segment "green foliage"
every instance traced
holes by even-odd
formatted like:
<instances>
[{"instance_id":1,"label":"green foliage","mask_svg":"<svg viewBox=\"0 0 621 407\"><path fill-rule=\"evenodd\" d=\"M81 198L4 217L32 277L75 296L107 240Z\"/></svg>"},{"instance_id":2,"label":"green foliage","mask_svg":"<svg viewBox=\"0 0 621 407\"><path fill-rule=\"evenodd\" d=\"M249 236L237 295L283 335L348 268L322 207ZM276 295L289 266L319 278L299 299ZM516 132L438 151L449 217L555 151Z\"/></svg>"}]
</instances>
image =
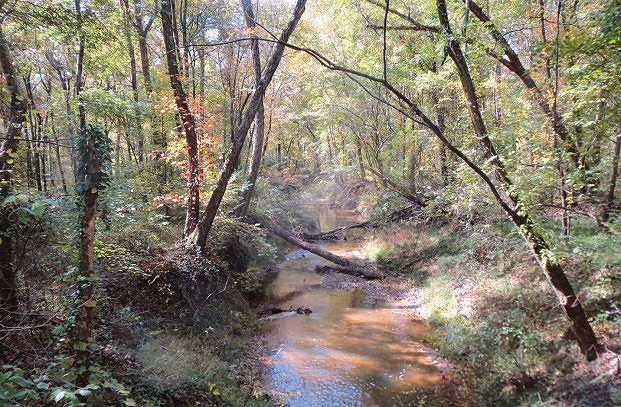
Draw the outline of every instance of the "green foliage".
<instances>
[{"instance_id":1,"label":"green foliage","mask_svg":"<svg viewBox=\"0 0 621 407\"><path fill-rule=\"evenodd\" d=\"M104 191L109 185L111 181L109 171L111 159L111 150L108 139L101 130L93 126L88 126L83 133L79 135L77 144L78 160L78 183L74 186L78 195L84 195L88 192Z\"/></svg>"},{"instance_id":2,"label":"green foliage","mask_svg":"<svg viewBox=\"0 0 621 407\"><path fill-rule=\"evenodd\" d=\"M28 372L20 368L9 365L2 366L0 377L0 407L55 405L64 406L80 406L93 405L94 399L99 403L111 404L122 403L126 405L136 405L133 399L129 398L130 392L107 372L96 366L91 366L91 383L82 387L77 387L71 383L73 377L77 376L76 369L70 367L67 359L61 359L60 362L52 362L44 369ZM88 398L91 402L84 402Z\"/></svg>"}]
</instances>

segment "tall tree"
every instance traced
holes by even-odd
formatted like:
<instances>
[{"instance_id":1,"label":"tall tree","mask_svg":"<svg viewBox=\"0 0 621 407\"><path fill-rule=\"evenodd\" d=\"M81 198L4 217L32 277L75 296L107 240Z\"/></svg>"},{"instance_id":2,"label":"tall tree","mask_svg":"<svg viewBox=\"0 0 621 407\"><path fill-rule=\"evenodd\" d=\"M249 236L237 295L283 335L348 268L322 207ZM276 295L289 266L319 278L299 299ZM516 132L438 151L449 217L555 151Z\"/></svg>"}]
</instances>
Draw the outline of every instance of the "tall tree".
<instances>
[{"instance_id":1,"label":"tall tree","mask_svg":"<svg viewBox=\"0 0 621 407\"><path fill-rule=\"evenodd\" d=\"M173 22L174 13L173 8L174 0L161 0L161 8L162 28L165 45L169 77L178 113L181 120L185 135L187 148L187 184L188 194L186 218L184 230L184 237L188 236L195 228L198 222L200 199L199 171L196 122L194 116L190 110L180 77L180 73L178 40L175 34Z\"/></svg>"},{"instance_id":2,"label":"tall tree","mask_svg":"<svg viewBox=\"0 0 621 407\"><path fill-rule=\"evenodd\" d=\"M240 124L235 128L231 147L225 161L215 188L197 227L195 242L204 253L208 236L231 177L237 165L242 148L249 129L258 109L267 88L273 77L280 62L287 42L293 32L305 9L306 0L297 0L294 10L286 26L283 30L267 62L260 79L256 85L244 112Z\"/></svg>"},{"instance_id":3,"label":"tall tree","mask_svg":"<svg viewBox=\"0 0 621 407\"><path fill-rule=\"evenodd\" d=\"M552 255L550 247L542 235L535 229L534 224L511 180L508 176L506 169L488 135L485 123L482 117L474 86L467 63L459 42L451 29L445 0L436 1L442 32L446 40L446 49L456 68L462 85L473 127L487 159L494 169L496 177L507 195L509 202L504 202L502 206L509 219L514 223L536 258L545 276L551 285L571 325L581 351L590 360L596 359L600 348L598 342L586 316L580 301L567 278L563 269L557 259ZM497 199L504 200L499 195Z\"/></svg>"},{"instance_id":4,"label":"tall tree","mask_svg":"<svg viewBox=\"0 0 621 407\"><path fill-rule=\"evenodd\" d=\"M238 212L239 216L246 216L253 196L262 158L262 154L265 128L265 117L263 97L259 102L254 120L254 131L251 149L251 157L249 165L246 189L242 192L242 202ZM250 0L242 0L241 2L247 27L250 32L253 67L255 82L255 87L257 87L261 79L261 65L259 43L256 37L255 31L256 27L255 17Z\"/></svg>"},{"instance_id":5,"label":"tall tree","mask_svg":"<svg viewBox=\"0 0 621 407\"><path fill-rule=\"evenodd\" d=\"M2 28L4 21L0 21L0 63L8 92L10 96L10 102L8 115L5 119L5 139L2 143L0 150L0 288L0 308L17 306L17 292L16 273L13 262L13 231L14 226L13 205L5 200L10 195L13 178L14 164L17 157L17 150L25 121L26 105L24 97L19 88L19 84L7 41ZM0 2L0 9L4 2Z\"/></svg>"}]
</instances>

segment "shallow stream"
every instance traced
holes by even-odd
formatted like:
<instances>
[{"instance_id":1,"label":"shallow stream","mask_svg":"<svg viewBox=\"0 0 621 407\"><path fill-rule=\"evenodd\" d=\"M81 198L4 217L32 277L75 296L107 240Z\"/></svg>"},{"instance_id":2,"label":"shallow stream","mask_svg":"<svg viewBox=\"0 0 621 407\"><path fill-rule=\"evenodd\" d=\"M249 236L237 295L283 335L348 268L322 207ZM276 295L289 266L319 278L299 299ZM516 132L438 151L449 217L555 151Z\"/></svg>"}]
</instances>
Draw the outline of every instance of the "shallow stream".
<instances>
[{"instance_id":1,"label":"shallow stream","mask_svg":"<svg viewBox=\"0 0 621 407\"><path fill-rule=\"evenodd\" d=\"M269 353L267 364L267 383L271 390L282 395L288 406L320 407L353 406L377 407L408 406L444 406L452 404L438 398L438 389L444 386L441 372L423 342L431 336L425 321L414 319L386 300L372 297L361 290L344 291L320 287L321 275L314 272L314 267L328 262L306 251L292 248L279 265L279 273L266 289L267 301L281 308L306 307L313 311L308 315L295 315L263 322ZM322 208L317 214L320 232L360 222L359 218L347 211ZM350 239L346 241L320 243L323 247L337 254L349 257L362 257L360 248L365 241Z\"/></svg>"}]
</instances>

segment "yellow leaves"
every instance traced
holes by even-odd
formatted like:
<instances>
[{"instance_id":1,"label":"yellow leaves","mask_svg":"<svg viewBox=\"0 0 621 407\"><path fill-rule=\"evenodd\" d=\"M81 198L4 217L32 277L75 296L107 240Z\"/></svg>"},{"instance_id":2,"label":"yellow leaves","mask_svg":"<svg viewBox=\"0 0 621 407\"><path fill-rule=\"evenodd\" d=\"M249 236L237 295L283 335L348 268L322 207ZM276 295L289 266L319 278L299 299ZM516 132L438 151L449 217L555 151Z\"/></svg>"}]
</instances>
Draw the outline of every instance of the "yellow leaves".
<instances>
[{"instance_id":1,"label":"yellow leaves","mask_svg":"<svg viewBox=\"0 0 621 407\"><path fill-rule=\"evenodd\" d=\"M216 388L216 384L212 383L209 383L209 391L213 392L211 393L217 396L221 395L221 392Z\"/></svg>"}]
</instances>

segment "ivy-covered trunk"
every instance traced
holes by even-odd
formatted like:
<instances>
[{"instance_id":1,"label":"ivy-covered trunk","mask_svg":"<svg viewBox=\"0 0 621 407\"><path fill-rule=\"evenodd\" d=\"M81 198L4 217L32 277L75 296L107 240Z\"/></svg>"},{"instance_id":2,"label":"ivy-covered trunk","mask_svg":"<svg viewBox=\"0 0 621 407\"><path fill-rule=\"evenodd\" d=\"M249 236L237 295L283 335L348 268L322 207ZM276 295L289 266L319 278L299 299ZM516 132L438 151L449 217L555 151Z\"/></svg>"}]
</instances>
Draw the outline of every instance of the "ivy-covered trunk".
<instances>
[{"instance_id":1,"label":"ivy-covered trunk","mask_svg":"<svg viewBox=\"0 0 621 407\"><path fill-rule=\"evenodd\" d=\"M70 321L70 345L76 356L75 362L78 369L77 386L83 386L88 385L90 361L90 353L93 342L93 329L95 314L95 287L96 275L94 271L94 251L95 225L99 192L109 184L109 178L106 169L110 162L110 147L106 136L98 129L94 127L88 127L80 136L78 142L79 182L76 186L76 191L78 195L80 246L79 266L75 284L73 311Z\"/></svg>"},{"instance_id":2,"label":"ivy-covered trunk","mask_svg":"<svg viewBox=\"0 0 621 407\"><path fill-rule=\"evenodd\" d=\"M14 206L5 199L10 195L13 176L14 163L17 158L17 149L25 118L26 106L23 96L20 92L16 75L13 66L8 46L0 25L0 63L7 89L11 99L8 118L5 119L6 126L5 133L6 137L2 143L0 150L0 310L17 306L17 293L16 278L13 261L12 229L14 225L13 214Z\"/></svg>"}]
</instances>

